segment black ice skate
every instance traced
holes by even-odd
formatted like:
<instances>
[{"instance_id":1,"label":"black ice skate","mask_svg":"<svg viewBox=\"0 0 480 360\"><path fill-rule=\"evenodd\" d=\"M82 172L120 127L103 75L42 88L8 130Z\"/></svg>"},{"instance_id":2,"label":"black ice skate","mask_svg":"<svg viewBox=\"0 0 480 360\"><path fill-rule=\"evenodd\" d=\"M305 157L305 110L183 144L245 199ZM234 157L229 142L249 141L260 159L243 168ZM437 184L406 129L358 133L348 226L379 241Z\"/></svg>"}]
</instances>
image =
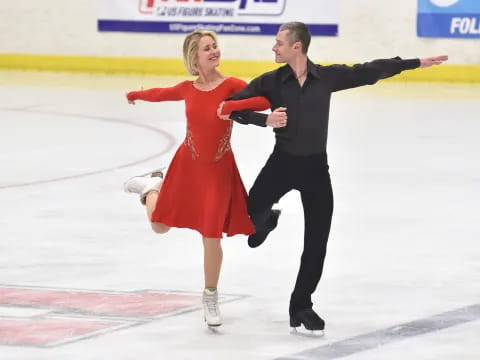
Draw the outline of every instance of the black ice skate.
<instances>
[{"instance_id":1,"label":"black ice skate","mask_svg":"<svg viewBox=\"0 0 480 360\"><path fill-rule=\"evenodd\" d=\"M270 217L268 221L267 228L267 229L259 231L254 234L250 235L248 238L248 245L252 248L254 248L260 246L266 239L268 235L271 231L275 229L278 223L278 219L281 213L281 210L277 209L272 209Z\"/></svg>"},{"instance_id":2,"label":"black ice skate","mask_svg":"<svg viewBox=\"0 0 480 360\"><path fill-rule=\"evenodd\" d=\"M290 316L290 325L292 334L297 334L311 336L323 336L324 334L325 322L311 309L306 309L298 312Z\"/></svg>"}]
</instances>

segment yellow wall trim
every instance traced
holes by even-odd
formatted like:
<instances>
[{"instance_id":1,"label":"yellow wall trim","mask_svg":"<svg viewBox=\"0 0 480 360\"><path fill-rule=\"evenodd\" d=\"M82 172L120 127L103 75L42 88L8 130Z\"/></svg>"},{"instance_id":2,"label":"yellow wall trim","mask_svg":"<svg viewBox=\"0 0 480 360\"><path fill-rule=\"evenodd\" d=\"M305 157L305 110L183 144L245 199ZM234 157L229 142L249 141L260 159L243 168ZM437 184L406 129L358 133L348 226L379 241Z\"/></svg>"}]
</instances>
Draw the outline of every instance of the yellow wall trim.
<instances>
[{"instance_id":1,"label":"yellow wall trim","mask_svg":"<svg viewBox=\"0 0 480 360\"><path fill-rule=\"evenodd\" d=\"M117 74L146 74L168 76L187 76L182 59L148 58L118 57L71 56L49 55L19 54L0 54L0 70L66 72ZM480 65L447 65L443 65L417 71L407 71L389 80L394 81L433 82L468 83L480 83ZM278 64L268 61L249 61L223 60L220 69L224 73L234 76L246 78L252 78L262 73L277 68Z\"/></svg>"}]
</instances>

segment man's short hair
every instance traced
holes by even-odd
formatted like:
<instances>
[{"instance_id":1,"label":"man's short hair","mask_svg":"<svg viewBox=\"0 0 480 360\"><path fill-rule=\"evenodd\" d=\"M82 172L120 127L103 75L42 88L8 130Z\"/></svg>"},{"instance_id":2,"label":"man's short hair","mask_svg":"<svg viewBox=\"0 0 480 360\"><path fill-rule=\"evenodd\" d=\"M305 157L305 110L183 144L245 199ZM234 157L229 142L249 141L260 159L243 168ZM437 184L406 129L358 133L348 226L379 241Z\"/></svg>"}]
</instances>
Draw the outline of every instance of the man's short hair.
<instances>
[{"instance_id":1,"label":"man's short hair","mask_svg":"<svg viewBox=\"0 0 480 360\"><path fill-rule=\"evenodd\" d=\"M291 45L296 42L300 42L302 45L302 53L307 54L311 39L311 35L307 27L304 23L300 22L288 22L280 26L279 32L280 31L288 30L288 38Z\"/></svg>"}]
</instances>

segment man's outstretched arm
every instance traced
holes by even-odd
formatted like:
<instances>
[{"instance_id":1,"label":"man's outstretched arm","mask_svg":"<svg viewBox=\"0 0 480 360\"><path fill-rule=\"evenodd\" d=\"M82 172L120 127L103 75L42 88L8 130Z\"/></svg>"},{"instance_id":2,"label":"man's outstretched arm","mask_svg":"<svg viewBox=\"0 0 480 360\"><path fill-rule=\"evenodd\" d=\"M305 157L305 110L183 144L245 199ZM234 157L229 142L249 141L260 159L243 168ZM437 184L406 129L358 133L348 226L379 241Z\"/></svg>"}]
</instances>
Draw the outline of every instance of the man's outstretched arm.
<instances>
[{"instance_id":1,"label":"man's outstretched arm","mask_svg":"<svg viewBox=\"0 0 480 360\"><path fill-rule=\"evenodd\" d=\"M396 75L405 70L412 70L418 68L423 68L435 65L439 65L448 60L448 56L444 55L440 56L432 57L421 59L401 59L399 56L391 59L380 59L365 63L351 66L341 65L334 65L327 67L333 77L333 91L337 91L365 85L371 85L382 79L388 78Z\"/></svg>"}]
</instances>

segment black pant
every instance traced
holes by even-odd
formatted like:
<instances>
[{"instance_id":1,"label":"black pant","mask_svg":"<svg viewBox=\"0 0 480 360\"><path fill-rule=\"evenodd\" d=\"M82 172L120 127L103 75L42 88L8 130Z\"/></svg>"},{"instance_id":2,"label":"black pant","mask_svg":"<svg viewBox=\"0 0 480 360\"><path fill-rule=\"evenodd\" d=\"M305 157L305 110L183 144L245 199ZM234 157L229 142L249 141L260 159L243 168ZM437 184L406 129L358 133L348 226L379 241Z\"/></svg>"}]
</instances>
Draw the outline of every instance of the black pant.
<instances>
[{"instance_id":1,"label":"black pant","mask_svg":"<svg viewBox=\"0 0 480 360\"><path fill-rule=\"evenodd\" d=\"M255 181L249 193L248 206L250 216L257 230L268 228L268 222L273 204L279 201L281 197L293 189L300 191L304 212L305 223L304 244L300 267L295 286L291 296L289 310L290 314L313 306L311 296L315 290L322 274L333 210L333 196L328 163L326 154L306 156L295 156L279 151L276 147Z\"/></svg>"}]
</instances>

